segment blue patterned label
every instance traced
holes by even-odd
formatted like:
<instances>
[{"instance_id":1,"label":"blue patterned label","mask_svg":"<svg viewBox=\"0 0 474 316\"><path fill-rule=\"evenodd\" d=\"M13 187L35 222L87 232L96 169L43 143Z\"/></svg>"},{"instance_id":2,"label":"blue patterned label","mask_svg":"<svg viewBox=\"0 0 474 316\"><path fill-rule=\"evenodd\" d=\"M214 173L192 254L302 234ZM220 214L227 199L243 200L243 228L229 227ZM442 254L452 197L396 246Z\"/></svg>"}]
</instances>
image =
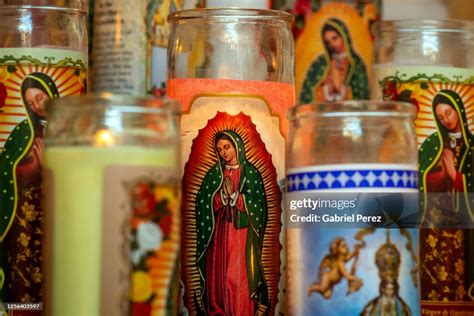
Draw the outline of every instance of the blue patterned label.
<instances>
[{"instance_id":1,"label":"blue patterned label","mask_svg":"<svg viewBox=\"0 0 474 316\"><path fill-rule=\"evenodd\" d=\"M418 171L416 166L406 165L376 164L351 164L349 165L326 165L294 169L289 171L287 177L288 192L292 192L318 190L348 190L369 189L373 190L382 189L411 190L417 191L418 185Z\"/></svg>"},{"instance_id":2,"label":"blue patterned label","mask_svg":"<svg viewBox=\"0 0 474 316\"><path fill-rule=\"evenodd\" d=\"M289 315L421 315L419 285L418 229L411 229L419 222L418 201L418 173L416 165L377 164L350 164L314 166L289 170L287 177L287 193L285 198L287 261L287 309Z\"/></svg>"}]
</instances>

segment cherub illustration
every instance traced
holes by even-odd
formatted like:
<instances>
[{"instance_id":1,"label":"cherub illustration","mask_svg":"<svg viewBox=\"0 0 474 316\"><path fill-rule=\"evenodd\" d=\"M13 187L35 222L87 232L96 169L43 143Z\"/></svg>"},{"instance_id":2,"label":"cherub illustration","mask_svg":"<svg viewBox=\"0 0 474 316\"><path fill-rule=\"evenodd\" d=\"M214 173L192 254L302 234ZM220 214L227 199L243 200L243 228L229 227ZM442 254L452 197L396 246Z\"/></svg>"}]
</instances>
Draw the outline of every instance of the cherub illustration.
<instances>
[{"instance_id":1,"label":"cherub illustration","mask_svg":"<svg viewBox=\"0 0 474 316\"><path fill-rule=\"evenodd\" d=\"M308 289L308 297L314 292L319 292L325 299L329 299L332 295L334 286L339 283L345 278L348 280L348 295L356 291L363 285L363 281L355 275L355 265L349 273L347 270L345 264L353 258L357 259L359 252L359 247L356 246L354 252L351 253L348 245L344 238L339 237L333 240L329 248L330 253L323 258L319 267L318 281L312 284Z\"/></svg>"}]
</instances>

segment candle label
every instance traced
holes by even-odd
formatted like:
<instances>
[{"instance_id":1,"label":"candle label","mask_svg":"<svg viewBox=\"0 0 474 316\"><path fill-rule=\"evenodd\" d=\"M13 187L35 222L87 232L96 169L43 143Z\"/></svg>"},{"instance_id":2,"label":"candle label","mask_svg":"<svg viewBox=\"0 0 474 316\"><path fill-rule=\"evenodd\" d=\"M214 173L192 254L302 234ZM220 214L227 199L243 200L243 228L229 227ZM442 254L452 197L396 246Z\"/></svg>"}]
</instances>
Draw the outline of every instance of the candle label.
<instances>
[{"instance_id":1,"label":"candle label","mask_svg":"<svg viewBox=\"0 0 474 316\"><path fill-rule=\"evenodd\" d=\"M26 48L0 48L0 171L2 178L0 185L0 238L2 251L8 255L3 261L8 263L8 271L3 270L5 266L0 270L2 294L7 294L3 289L8 289L7 297L9 302L41 302L41 229L42 213L40 207L40 196L41 182L40 171L43 148L43 131L46 124L44 102L50 99L85 93L87 88L87 56L77 52L54 49Z\"/></svg>"},{"instance_id":2,"label":"candle label","mask_svg":"<svg viewBox=\"0 0 474 316\"><path fill-rule=\"evenodd\" d=\"M201 79L175 79L168 82L169 95L182 102L184 113L181 117L182 137L182 160L185 164L183 182L183 205L182 276L185 288L184 302L189 312L194 315L221 314L250 315L272 315L279 309L276 302L281 302L279 279L282 274L281 259L282 240L281 229L281 193L278 180L284 179L285 165L285 137L288 125L284 118L285 112L294 102L293 85L269 82Z\"/></svg>"},{"instance_id":3,"label":"candle label","mask_svg":"<svg viewBox=\"0 0 474 316\"><path fill-rule=\"evenodd\" d=\"M474 70L442 67L403 67L375 66L376 83L374 87L375 97L412 103L418 109L415 123L419 149L420 169L420 191L425 193L434 192L449 192L445 199L427 200L422 202L424 210L424 222L435 226L450 220L439 210L453 210L459 208L463 209L458 215L470 222L474 221L474 215L472 194L473 190L473 158L472 151L474 144L473 132L474 128ZM447 309L454 311L466 308L462 301L469 301L473 298L474 280L469 278L467 272L474 264L474 259L472 255L465 256L469 244L473 242L468 232L459 229L443 230L434 230L422 229L421 234L422 296L424 312ZM432 301L451 301L443 306ZM474 311L474 305L471 304L469 311Z\"/></svg>"},{"instance_id":4,"label":"candle label","mask_svg":"<svg viewBox=\"0 0 474 316\"><path fill-rule=\"evenodd\" d=\"M146 93L147 51L147 5L148 1L144 0L133 1L121 0L96 0L94 11L92 63L93 70L92 91L97 92L109 92L137 95ZM150 18L154 14L150 12Z\"/></svg>"},{"instance_id":5,"label":"candle label","mask_svg":"<svg viewBox=\"0 0 474 316\"><path fill-rule=\"evenodd\" d=\"M133 1L123 0L95 0L93 48L93 70L92 91L97 92L109 92L141 95L148 92L160 96L165 94L165 86L167 71L167 59L166 52L170 29L167 16L177 11L196 7L198 0L175 0L159 1L137 0Z\"/></svg>"},{"instance_id":6,"label":"candle label","mask_svg":"<svg viewBox=\"0 0 474 316\"><path fill-rule=\"evenodd\" d=\"M287 254L288 312L292 315L420 315L418 279L418 238L416 230L402 229L378 229L361 225L349 226L358 228L331 229L329 223L324 230L312 223L307 223L298 226L287 224ZM350 203L357 207L362 201L364 189L373 192L382 192L377 197L377 202L394 216L394 197L386 198L391 193L404 204L401 192L416 193L417 173L416 166L389 165L383 164L355 164L353 165L334 165L314 166L289 170L287 177L288 192L285 197L287 203L308 198L314 201L328 199L347 199L355 197L355 202L348 201L346 209L336 208L325 213L320 209L314 212L322 217L326 214L359 213L351 209Z\"/></svg>"},{"instance_id":7,"label":"candle label","mask_svg":"<svg viewBox=\"0 0 474 316\"><path fill-rule=\"evenodd\" d=\"M350 99L368 99L370 95L369 90L369 71L372 61L373 38L370 32L370 27L373 21L378 18L376 6L372 3L357 8L350 4L340 2L323 4L317 11L303 14L304 28L298 35L296 42L296 84L297 94L300 103L349 100Z\"/></svg>"},{"instance_id":8,"label":"candle label","mask_svg":"<svg viewBox=\"0 0 474 316\"><path fill-rule=\"evenodd\" d=\"M102 243L101 300L101 315L130 315L143 316L159 314L176 316L178 308L178 267L177 263L179 250L179 202L177 188L176 171L170 168L115 166L106 168L104 184L104 206Z\"/></svg>"},{"instance_id":9,"label":"candle label","mask_svg":"<svg viewBox=\"0 0 474 316\"><path fill-rule=\"evenodd\" d=\"M309 2L308 0L274 0L272 3L272 8L278 10L289 11L295 15L296 22L293 27L296 40L301 34L306 26L308 16L320 10L322 6L333 6L334 2L338 2L357 10L364 19L369 21L369 26L371 26L375 21L380 20L380 13L382 10L382 0L354 1L313 1Z\"/></svg>"}]
</instances>

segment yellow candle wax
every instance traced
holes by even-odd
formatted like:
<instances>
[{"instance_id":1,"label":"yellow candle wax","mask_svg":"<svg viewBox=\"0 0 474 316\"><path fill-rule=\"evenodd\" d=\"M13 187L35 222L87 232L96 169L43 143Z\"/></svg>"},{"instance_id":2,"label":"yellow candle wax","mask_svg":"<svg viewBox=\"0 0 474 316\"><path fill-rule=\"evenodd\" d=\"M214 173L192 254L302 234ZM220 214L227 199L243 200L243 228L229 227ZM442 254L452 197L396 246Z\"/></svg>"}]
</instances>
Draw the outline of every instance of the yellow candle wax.
<instances>
[{"instance_id":1,"label":"yellow candle wax","mask_svg":"<svg viewBox=\"0 0 474 316\"><path fill-rule=\"evenodd\" d=\"M45 260L52 260L52 269L50 277L51 297L47 298L51 305L49 309L52 315L87 316L100 316L101 262L104 251L101 241L102 234L104 175L105 168L111 166L135 166L176 168L177 162L175 148L148 149L143 147L121 146L107 148L79 147L67 146L69 147L48 147L45 152L45 165L46 175L51 177L50 186L45 189L49 197L52 216L51 226L52 234L50 242L52 249L52 257Z\"/></svg>"}]
</instances>

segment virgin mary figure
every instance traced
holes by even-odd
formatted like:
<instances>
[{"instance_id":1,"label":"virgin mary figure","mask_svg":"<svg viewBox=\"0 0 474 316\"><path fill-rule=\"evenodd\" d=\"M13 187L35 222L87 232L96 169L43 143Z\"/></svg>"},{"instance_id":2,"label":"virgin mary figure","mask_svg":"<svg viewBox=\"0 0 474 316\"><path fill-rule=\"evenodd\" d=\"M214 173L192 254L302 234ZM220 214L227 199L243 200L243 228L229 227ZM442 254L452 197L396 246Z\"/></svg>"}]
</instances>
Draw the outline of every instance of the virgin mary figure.
<instances>
[{"instance_id":1,"label":"virgin mary figure","mask_svg":"<svg viewBox=\"0 0 474 316\"><path fill-rule=\"evenodd\" d=\"M437 131L431 135L425 140L420 149L420 167L421 183L420 188L422 192L443 192L452 193L453 198L448 201L449 205L445 203L439 206L454 210L459 210L460 205L464 205L469 209L471 203L464 203L464 194L467 192L472 192L474 177L470 176L472 171L473 163L472 149L473 143L473 136L469 130L464 105L459 95L455 92L451 90L441 90L435 95L432 105ZM468 197L466 194L466 202Z\"/></svg>"},{"instance_id":2,"label":"virgin mary figure","mask_svg":"<svg viewBox=\"0 0 474 316\"><path fill-rule=\"evenodd\" d=\"M42 234L40 229L42 218L40 199L34 196L40 196L42 180L41 173L41 166L43 151L43 137L46 120L45 102L51 99L59 97L59 92L52 78L43 73L35 72L26 76L20 87L21 97L27 117L15 127L8 138L0 155L0 172L5 176L0 183L0 190L9 197L0 199L0 209L4 214L14 218L4 243L8 250L7 255L9 264L5 284L10 284L11 288L7 291L9 300L18 302L23 301L41 301L41 242ZM18 241L22 236L27 236L29 241L25 247L18 247ZM25 253L29 254L26 259L18 260ZM2 235L6 232L2 225ZM27 217L25 209L30 210ZM36 271L34 277L32 271Z\"/></svg>"},{"instance_id":3,"label":"virgin mary figure","mask_svg":"<svg viewBox=\"0 0 474 316\"><path fill-rule=\"evenodd\" d=\"M16 192L21 192L25 190L27 186L40 186L41 182L41 164L43 149L43 143L42 139L46 122L46 114L44 105L47 100L59 97L59 93L53 80L48 76L42 73L30 73L24 80L21 85L21 97L27 116L27 117L14 128L5 144L2 152L0 152L0 170L4 176L4 180L0 185L1 190L14 196ZM16 203L14 198L4 199L0 200L0 208L6 212L6 209L13 210L13 203Z\"/></svg>"},{"instance_id":4,"label":"virgin mary figure","mask_svg":"<svg viewBox=\"0 0 474 316\"><path fill-rule=\"evenodd\" d=\"M446 89L436 93L432 103L432 107L437 131L428 137L423 143L419 151L420 161L420 191L425 193L423 204L424 215L423 222L435 229L420 229L420 239L423 243L421 250L421 258L423 265L421 276L421 283L427 285L422 291L422 300L433 300L433 294L442 293L444 288L458 289L442 295L449 300L462 300L463 295L473 282L464 271L473 266L473 258L469 250L472 244L472 230L462 230L460 224L468 224L474 221L472 210L474 203L472 196L474 177L472 177L473 163L472 149L474 144L473 137L469 129L466 111L461 97L454 91ZM438 277L433 283L433 275L436 275L437 267L441 267L447 271L451 277L442 279ZM440 224L449 225L446 229L438 229ZM428 200L428 192L437 192L443 194L432 194ZM438 252L440 255L431 255Z\"/></svg>"},{"instance_id":5,"label":"virgin mary figure","mask_svg":"<svg viewBox=\"0 0 474 316\"><path fill-rule=\"evenodd\" d=\"M367 99L370 97L369 92L369 85L366 67L361 59L353 49L349 31L342 21L332 18L325 23L322 29L321 37L323 40L325 52L315 60L309 69L304 80L300 97L300 102L305 103L316 101L338 101L352 99Z\"/></svg>"},{"instance_id":6,"label":"virgin mary figure","mask_svg":"<svg viewBox=\"0 0 474 316\"><path fill-rule=\"evenodd\" d=\"M206 174L196 197L197 263L201 277L202 299L206 315L247 315L266 314L268 305L268 290L261 261L263 240L267 219L266 195L262 178L258 170L247 160L243 140L237 133L228 130L217 133L214 139L214 153L218 160Z\"/></svg>"}]
</instances>

